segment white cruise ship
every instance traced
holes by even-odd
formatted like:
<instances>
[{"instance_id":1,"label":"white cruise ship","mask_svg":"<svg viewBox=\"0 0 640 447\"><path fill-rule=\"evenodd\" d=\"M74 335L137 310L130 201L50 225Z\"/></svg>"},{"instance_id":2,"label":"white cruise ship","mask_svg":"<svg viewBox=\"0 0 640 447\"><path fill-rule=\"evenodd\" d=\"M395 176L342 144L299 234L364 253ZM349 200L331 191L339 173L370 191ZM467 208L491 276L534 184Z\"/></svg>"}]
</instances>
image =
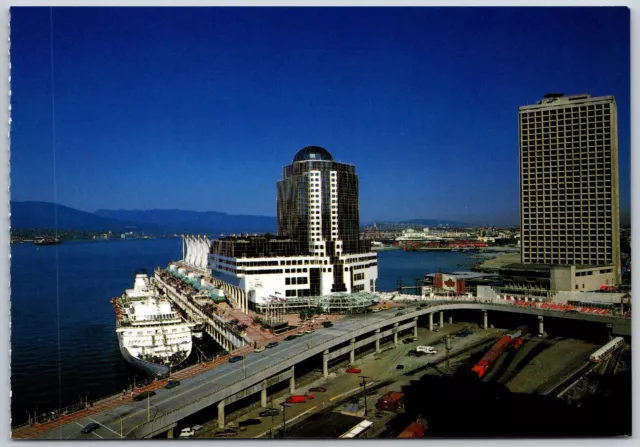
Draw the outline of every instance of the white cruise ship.
<instances>
[{"instance_id":1,"label":"white cruise ship","mask_svg":"<svg viewBox=\"0 0 640 447\"><path fill-rule=\"evenodd\" d=\"M134 366L152 375L162 375L168 372L170 367L175 367L182 363L189 355L192 349L192 329L194 324L186 321L172 306L168 299L160 295L150 282L148 274L143 271L137 271L135 277L134 288L126 290L122 296L111 300L116 314L116 329L120 350L125 360Z\"/></svg>"}]
</instances>

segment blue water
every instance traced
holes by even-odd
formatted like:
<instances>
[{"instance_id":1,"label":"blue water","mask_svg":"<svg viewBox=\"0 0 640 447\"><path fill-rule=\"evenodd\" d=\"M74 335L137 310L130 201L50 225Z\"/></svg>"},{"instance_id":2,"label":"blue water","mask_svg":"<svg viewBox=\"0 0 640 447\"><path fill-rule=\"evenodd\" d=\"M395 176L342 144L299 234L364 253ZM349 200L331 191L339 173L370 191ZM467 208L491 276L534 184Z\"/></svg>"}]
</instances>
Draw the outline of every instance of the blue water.
<instances>
[{"instance_id":1,"label":"blue water","mask_svg":"<svg viewBox=\"0 0 640 447\"><path fill-rule=\"evenodd\" d=\"M129 382L135 375L142 377L141 373L128 365L121 357L116 339L114 313L109 300L133 285L135 269L145 268L151 273L156 266L167 266L169 261L181 258L180 239L161 239L156 240L69 242L54 246L35 247L32 243L11 245L11 363L12 415L14 424L27 419L27 411L41 413L79 402L81 397L95 398L116 393L129 386ZM379 253L379 271L378 290L393 291L399 278L406 285L412 285L427 272L442 270L464 270L456 264L470 264L473 260L467 253L386 251Z\"/></svg>"}]
</instances>

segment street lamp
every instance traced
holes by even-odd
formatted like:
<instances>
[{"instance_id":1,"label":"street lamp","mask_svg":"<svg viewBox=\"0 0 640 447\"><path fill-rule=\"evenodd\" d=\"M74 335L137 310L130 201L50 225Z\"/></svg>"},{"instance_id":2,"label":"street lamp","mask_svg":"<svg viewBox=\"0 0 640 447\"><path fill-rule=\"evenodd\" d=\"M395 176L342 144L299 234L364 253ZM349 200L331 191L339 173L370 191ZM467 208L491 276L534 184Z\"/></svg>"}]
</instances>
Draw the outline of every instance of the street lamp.
<instances>
[{"instance_id":1,"label":"street lamp","mask_svg":"<svg viewBox=\"0 0 640 447\"><path fill-rule=\"evenodd\" d=\"M118 417L119 417L120 421L120 437L122 440L123 436L123 419L119 414L115 413L107 412L106 414L114 415Z\"/></svg>"},{"instance_id":2,"label":"street lamp","mask_svg":"<svg viewBox=\"0 0 640 447\"><path fill-rule=\"evenodd\" d=\"M361 375L361 376L358 377L362 379L362 381L361 385L363 386L364 402L365 410L365 418L367 417L368 413L367 401L366 388L366 379L368 379L371 377Z\"/></svg>"},{"instance_id":3,"label":"street lamp","mask_svg":"<svg viewBox=\"0 0 640 447\"><path fill-rule=\"evenodd\" d=\"M291 405L285 402L281 403L280 404L281 408L282 406L283 424L283 436L281 437L285 438L286 436L286 417L285 413L286 407L290 407Z\"/></svg>"}]
</instances>

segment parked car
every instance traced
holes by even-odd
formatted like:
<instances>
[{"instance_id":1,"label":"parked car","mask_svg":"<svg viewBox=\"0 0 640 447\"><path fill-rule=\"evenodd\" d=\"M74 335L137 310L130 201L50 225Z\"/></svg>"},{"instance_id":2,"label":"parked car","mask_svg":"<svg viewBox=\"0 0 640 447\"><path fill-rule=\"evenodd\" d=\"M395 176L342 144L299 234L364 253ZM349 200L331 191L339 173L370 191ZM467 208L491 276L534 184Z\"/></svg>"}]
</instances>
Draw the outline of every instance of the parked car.
<instances>
[{"instance_id":1,"label":"parked car","mask_svg":"<svg viewBox=\"0 0 640 447\"><path fill-rule=\"evenodd\" d=\"M406 309L406 307L404 306L400 306L402 307L398 307L398 310L402 310L401 311Z\"/></svg>"},{"instance_id":2,"label":"parked car","mask_svg":"<svg viewBox=\"0 0 640 447\"><path fill-rule=\"evenodd\" d=\"M413 340L409 338L405 339L402 340L403 344L409 344L413 342Z\"/></svg>"},{"instance_id":3,"label":"parked car","mask_svg":"<svg viewBox=\"0 0 640 447\"><path fill-rule=\"evenodd\" d=\"M279 414L279 410L274 408L268 408L268 409L259 413L259 416L262 417L278 416Z\"/></svg>"},{"instance_id":4,"label":"parked car","mask_svg":"<svg viewBox=\"0 0 640 447\"><path fill-rule=\"evenodd\" d=\"M309 389L310 392L326 392L326 388L322 387L314 387Z\"/></svg>"},{"instance_id":5,"label":"parked car","mask_svg":"<svg viewBox=\"0 0 640 447\"><path fill-rule=\"evenodd\" d=\"M376 412L374 415L374 417L379 418L381 418L385 416L387 414L384 412Z\"/></svg>"},{"instance_id":6,"label":"parked car","mask_svg":"<svg viewBox=\"0 0 640 447\"><path fill-rule=\"evenodd\" d=\"M261 424L262 421L260 419L256 418L252 418L242 421L241 420L238 424L239 427L243 427Z\"/></svg>"},{"instance_id":7,"label":"parked car","mask_svg":"<svg viewBox=\"0 0 640 447\"><path fill-rule=\"evenodd\" d=\"M424 308L428 307L428 304L422 303L424 304L420 304L419 307L420 308Z\"/></svg>"},{"instance_id":8,"label":"parked car","mask_svg":"<svg viewBox=\"0 0 640 447\"><path fill-rule=\"evenodd\" d=\"M169 380L166 386L165 385L165 389L171 389L180 385L180 381L174 380Z\"/></svg>"},{"instance_id":9,"label":"parked car","mask_svg":"<svg viewBox=\"0 0 640 447\"><path fill-rule=\"evenodd\" d=\"M433 332L440 332L440 329L436 327L437 328L434 328Z\"/></svg>"},{"instance_id":10,"label":"parked car","mask_svg":"<svg viewBox=\"0 0 640 447\"><path fill-rule=\"evenodd\" d=\"M399 312L398 312L394 315L396 316L400 316L405 314L405 313L401 311Z\"/></svg>"},{"instance_id":11,"label":"parked car","mask_svg":"<svg viewBox=\"0 0 640 447\"><path fill-rule=\"evenodd\" d=\"M399 370L404 370L404 365L400 364L398 365L397 365L396 369Z\"/></svg>"},{"instance_id":12,"label":"parked car","mask_svg":"<svg viewBox=\"0 0 640 447\"><path fill-rule=\"evenodd\" d=\"M361 373L361 369L357 368L348 368L347 370L346 368L346 373L352 373L357 374Z\"/></svg>"},{"instance_id":13,"label":"parked car","mask_svg":"<svg viewBox=\"0 0 640 447\"><path fill-rule=\"evenodd\" d=\"M328 321L326 321L322 323L322 325L324 328L328 328L333 326L333 323Z\"/></svg>"},{"instance_id":14,"label":"parked car","mask_svg":"<svg viewBox=\"0 0 640 447\"><path fill-rule=\"evenodd\" d=\"M215 434L216 437L230 437L237 436L237 432L235 430L231 429L226 429L222 431Z\"/></svg>"},{"instance_id":15,"label":"parked car","mask_svg":"<svg viewBox=\"0 0 640 447\"><path fill-rule=\"evenodd\" d=\"M470 329L466 328L465 329L458 333L457 336L458 337L465 337L472 334L472 332Z\"/></svg>"},{"instance_id":16,"label":"parked car","mask_svg":"<svg viewBox=\"0 0 640 447\"><path fill-rule=\"evenodd\" d=\"M89 424L82 428L81 433L84 434L88 434L99 428L101 426L97 423L93 422Z\"/></svg>"},{"instance_id":17,"label":"parked car","mask_svg":"<svg viewBox=\"0 0 640 447\"><path fill-rule=\"evenodd\" d=\"M390 308L391 307L384 305L386 306L381 306L380 309L383 310L389 310Z\"/></svg>"},{"instance_id":18,"label":"parked car","mask_svg":"<svg viewBox=\"0 0 640 447\"><path fill-rule=\"evenodd\" d=\"M286 341L290 341L295 339L298 337L295 335L291 335L287 336L284 340Z\"/></svg>"},{"instance_id":19,"label":"parked car","mask_svg":"<svg viewBox=\"0 0 640 447\"><path fill-rule=\"evenodd\" d=\"M195 431L193 432L198 432L204 429L204 427L200 425L196 425L191 428Z\"/></svg>"},{"instance_id":20,"label":"parked car","mask_svg":"<svg viewBox=\"0 0 640 447\"><path fill-rule=\"evenodd\" d=\"M192 428L189 427L182 429L180 435L179 433L179 438L185 438L194 437L195 435L195 430Z\"/></svg>"},{"instance_id":21,"label":"parked car","mask_svg":"<svg viewBox=\"0 0 640 447\"><path fill-rule=\"evenodd\" d=\"M377 308L375 308L371 310L371 312L376 313L381 311L383 309Z\"/></svg>"},{"instance_id":22,"label":"parked car","mask_svg":"<svg viewBox=\"0 0 640 447\"><path fill-rule=\"evenodd\" d=\"M274 342L276 341L272 342L271 342L266 345L266 348L273 348L277 346L278 346L278 342Z\"/></svg>"},{"instance_id":23,"label":"parked car","mask_svg":"<svg viewBox=\"0 0 640 447\"><path fill-rule=\"evenodd\" d=\"M243 356L239 355L238 356L234 356L229 359L229 363L235 363L243 360Z\"/></svg>"},{"instance_id":24,"label":"parked car","mask_svg":"<svg viewBox=\"0 0 640 447\"><path fill-rule=\"evenodd\" d=\"M300 331L302 332L299 332L293 335L295 335L295 337L300 337L304 336L306 332L304 331Z\"/></svg>"},{"instance_id":25,"label":"parked car","mask_svg":"<svg viewBox=\"0 0 640 447\"><path fill-rule=\"evenodd\" d=\"M157 394L153 391L144 391L137 395L132 399L135 401L141 401L148 398L155 396Z\"/></svg>"},{"instance_id":26,"label":"parked car","mask_svg":"<svg viewBox=\"0 0 640 447\"><path fill-rule=\"evenodd\" d=\"M315 330L311 329L310 330L306 330L301 333L305 334L311 334L315 332Z\"/></svg>"},{"instance_id":27,"label":"parked car","mask_svg":"<svg viewBox=\"0 0 640 447\"><path fill-rule=\"evenodd\" d=\"M417 351L413 351L413 350L409 352L408 355L414 357L420 357L424 355L425 355L425 353Z\"/></svg>"},{"instance_id":28,"label":"parked car","mask_svg":"<svg viewBox=\"0 0 640 447\"><path fill-rule=\"evenodd\" d=\"M254 351L254 352L259 353L265 350L266 349L263 345L262 347L255 348Z\"/></svg>"}]
</instances>

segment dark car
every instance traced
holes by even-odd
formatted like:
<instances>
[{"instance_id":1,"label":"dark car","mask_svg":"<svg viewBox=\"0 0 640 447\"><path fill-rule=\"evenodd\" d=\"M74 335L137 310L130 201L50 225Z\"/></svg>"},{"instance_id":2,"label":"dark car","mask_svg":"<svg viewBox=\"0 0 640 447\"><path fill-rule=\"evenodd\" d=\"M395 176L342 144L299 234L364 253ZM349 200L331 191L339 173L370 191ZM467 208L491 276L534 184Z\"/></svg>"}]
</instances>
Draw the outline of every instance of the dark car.
<instances>
[{"instance_id":1,"label":"dark car","mask_svg":"<svg viewBox=\"0 0 640 447\"><path fill-rule=\"evenodd\" d=\"M148 398L155 396L157 394L153 391L144 391L137 395L132 399L135 401L141 401Z\"/></svg>"},{"instance_id":2,"label":"dark car","mask_svg":"<svg viewBox=\"0 0 640 447\"><path fill-rule=\"evenodd\" d=\"M165 389L171 389L176 387L180 385L180 381L174 380L169 380L166 386L165 385Z\"/></svg>"},{"instance_id":3,"label":"dark car","mask_svg":"<svg viewBox=\"0 0 640 447\"><path fill-rule=\"evenodd\" d=\"M404 315L404 312L400 311L401 312L397 312L395 315L395 316L399 316Z\"/></svg>"},{"instance_id":4,"label":"dark car","mask_svg":"<svg viewBox=\"0 0 640 447\"><path fill-rule=\"evenodd\" d=\"M464 329L464 330L458 333L457 336L458 337L464 337L468 336L472 334L472 331L468 329Z\"/></svg>"},{"instance_id":5,"label":"dark car","mask_svg":"<svg viewBox=\"0 0 640 447\"><path fill-rule=\"evenodd\" d=\"M229 363L235 363L243 360L243 356L234 356L229 359Z\"/></svg>"},{"instance_id":6,"label":"dark car","mask_svg":"<svg viewBox=\"0 0 640 447\"><path fill-rule=\"evenodd\" d=\"M243 427L261 424L262 420L256 418L252 418L242 421L241 420L238 424L239 427Z\"/></svg>"},{"instance_id":7,"label":"dark car","mask_svg":"<svg viewBox=\"0 0 640 447\"><path fill-rule=\"evenodd\" d=\"M89 424L82 428L81 433L83 434L87 434L92 432L100 427L101 426L97 423L93 422Z\"/></svg>"},{"instance_id":8,"label":"dark car","mask_svg":"<svg viewBox=\"0 0 640 447\"><path fill-rule=\"evenodd\" d=\"M420 308L424 308L428 307L428 305L423 303L424 304L420 304L419 307Z\"/></svg>"},{"instance_id":9,"label":"dark car","mask_svg":"<svg viewBox=\"0 0 640 447\"><path fill-rule=\"evenodd\" d=\"M310 392L326 392L326 388L322 387L314 387L309 389Z\"/></svg>"},{"instance_id":10,"label":"dark car","mask_svg":"<svg viewBox=\"0 0 640 447\"><path fill-rule=\"evenodd\" d=\"M262 417L278 416L279 414L279 410L274 408L270 408L266 410L259 413L259 416Z\"/></svg>"},{"instance_id":11,"label":"dark car","mask_svg":"<svg viewBox=\"0 0 640 447\"><path fill-rule=\"evenodd\" d=\"M271 342L266 345L266 348L273 348L277 346L278 346L278 342L274 342L276 341L272 342Z\"/></svg>"},{"instance_id":12,"label":"dark car","mask_svg":"<svg viewBox=\"0 0 640 447\"><path fill-rule=\"evenodd\" d=\"M398 311L399 309L401 311L406 309L406 307L404 306L400 306L402 307L398 307Z\"/></svg>"},{"instance_id":13,"label":"dark car","mask_svg":"<svg viewBox=\"0 0 640 447\"><path fill-rule=\"evenodd\" d=\"M322 324L323 327L328 328L333 326L333 323L328 321L324 322Z\"/></svg>"},{"instance_id":14,"label":"dark car","mask_svg":"<svg viewBox=\"0 0 640 447\"><path fill-rule=\"evenodd\" d=\"M422 352L415 351L411 351L407 354L410 356L415 357L420 357L424 355L424 353Z\"/></svg>"},{"instance_id":15,"label":"dark car","mask_svg":"<svg viewBox=\"0 0 640 447\"><path fill-rule=\"evenodd\" d=\"M387 414L383 412L376 412L374 415L374 417L379 418L381 418L385 416Z\"/></svg>"},{"instance_id":16,"label":"dark car","mask_svg":"<svg viewBox=\"0 0 640 447\"><path fill-rule=\"evenodd\" d=\"M287 336L284 340L286 341L290 341L293 340L297 338L295 335L291 335Z\"/></svg>"},{"instance_id":17,"label":"dark car","mask_svg":"<svg viewBox=\"0 0 640 447\"><path fill-rule=\"evenodd\" d=\"M404 339L401 341L405 344L409 344L413 342L414 340L411 338L406 338L408 339Z\"/></svg>"},{"instance_id":18,"label":"dark car","mask_svg":"<svg viewBox=\"0 0 640 447\"><path fill-rule=\"evenodd\" d=\"M226 429L224 430L219 432L214 435L216 437L230 437L237 436L237 432L234 430L230 429Z\"/></svg>"},{"instance_id":19,"label":"dark car","mask_svg":"<svg viewBox=\"0 0 640 447\"><path fill-rule=\"evenodd\" d=\"M404 370L404 365L397 365L396 369L399 370Z\"/></svg>"}]
</instances>

